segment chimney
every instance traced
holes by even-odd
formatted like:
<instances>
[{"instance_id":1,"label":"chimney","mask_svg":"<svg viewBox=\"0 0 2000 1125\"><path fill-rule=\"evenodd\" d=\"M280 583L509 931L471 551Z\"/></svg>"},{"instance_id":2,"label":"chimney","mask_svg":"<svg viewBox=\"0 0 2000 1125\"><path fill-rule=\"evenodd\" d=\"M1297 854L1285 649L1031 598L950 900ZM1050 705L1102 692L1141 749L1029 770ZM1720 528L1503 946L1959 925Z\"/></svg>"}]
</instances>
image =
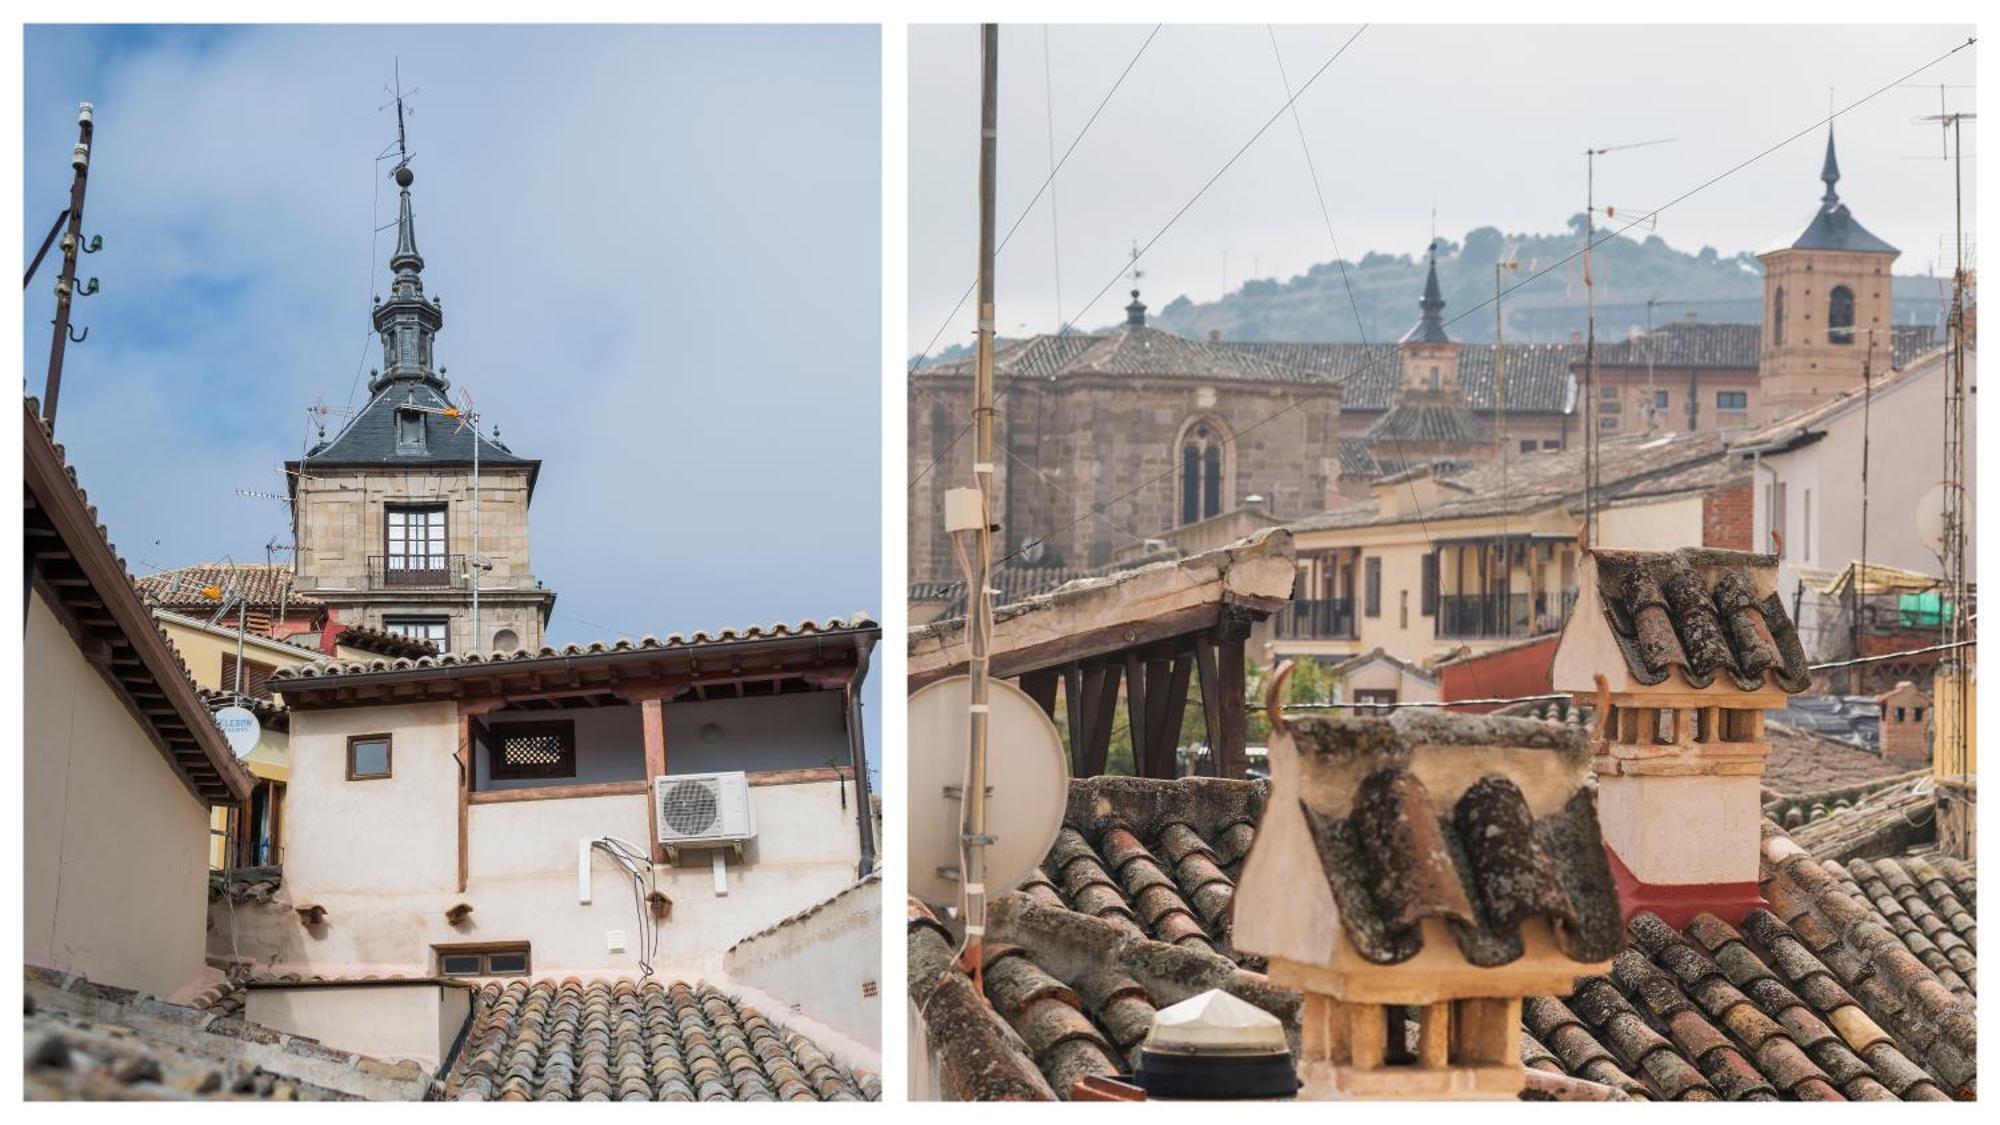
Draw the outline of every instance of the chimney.
<instances>
[{"instance_id":1,"label":"chimney","mask_svg":"<svg viewBox=\"0 0 2000 1125\"><path fill-rule=\"evenodd\" d=\"M1732 924L1763 903L1758 884L1761 852L1761 781L1770 747L1764 733L1764 713L1811 686L1806 657L1777 590L1776 557L1701 547L1670 551L1590 550L1583 557L1576 604L1565 624L1553 662L1553 687L1594 708L1591 734L1603 835L1627 917L1649 910L1677 928L1706 911Z\"/></svg>"},{"instance_id":2,"label":"chimney","mask_svg":"<svg viewBox=\"0 0 2000 1125\"><path fill-rule=\"evenodd\" d=\"M1570 342L1574 345L1581 345L1584 341L1584 333L1580 330L1573 330L1570 337Z\"/></svg>"},{"instance_id":3,"label":"chimney","mask_svg":"<svg viewBox=\"0 0 2000 1125\"><path fill-rule=\"evenodd\" d=\"M1910 681L1900 681L1893 690L1877 697L1876 701L1880 710L1880 747L1885 759L1913 769L1930 767L1932 759L1928 727L1931 716L1931 700Z\"/></svg>"},{"instance_id":4,"label":"chimney","mask_svg":"<svg viewBox=\"0 0 2000 1125\"><path fill-rule=\"evenodd\" d=\"M1208 332L1208 342L1213 343L1218 343L1222 342L1223 338L1221 330L1212 328Z\"/></svg>"},{"instance_id":5,"label":"chimney","mask_svg":"<svg viewBox=\"0 0 2000 1125\"><path fill-rule=\"evenodd\" d=\"M1687 324L1694 324L1698 321L1696 310L1690 309L1684 313L1683 321Z\"/></svg>"},{"instance_id":6,"label":"chimney","mask_svg":"<svg viewBox=\"0 0 2000 1125\"><path fill-rule=\"evenodd\" d=\"M1301 991L1299 1066L1302 1098L1517 1098L1525 1082L1520 1050L1523 999L1540 995L1568 996L1577 978L1609 972L1610 959L1625 943L1625 927L1589 787L1590 747L1581 729L1524 718L1401 711L1390 717L1282 716L1278 709L1289 665L1271 677L1265 700L1273 728L1268 740L1271 794L1233 901L1235 948L1267 959L1269 982ZM1493 921L1498 904L1517 926Z\"/></svg>"}]
</instances>

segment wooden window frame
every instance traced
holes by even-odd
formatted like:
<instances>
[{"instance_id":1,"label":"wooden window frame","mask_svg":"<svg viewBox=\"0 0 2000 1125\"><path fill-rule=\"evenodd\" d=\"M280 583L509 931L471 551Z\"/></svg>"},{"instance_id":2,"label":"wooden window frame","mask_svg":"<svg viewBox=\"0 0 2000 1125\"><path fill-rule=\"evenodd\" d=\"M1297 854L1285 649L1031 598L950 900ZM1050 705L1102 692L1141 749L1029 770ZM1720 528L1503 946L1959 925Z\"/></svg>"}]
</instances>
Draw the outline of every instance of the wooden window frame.
<instances>
[{"instance_id":1,"label":"wooden window frame","mask_svg":"<svg viewBox=\"0 0 2000 1125\"><path fill-rule=\"evenodd\" d=\"M532 975L533 963L531 943L527 941L513 941L436 945L432 946L438 977L528 977ZM459 956L477 957L480 971L468 973L452 973L445 970L445 958ZM496 955L508 955L519 954L523 960L523 967L518 971L491 971L491 958Z\"/></svg>"},{"instance_id":2,"label":"wooden window frame","mask_svg":"<svg viewBox=\"0 0 2000 1125\"><path fill-rule=\"evenodd\" d=\"M545 720L524 722L488 723L483 734L488 753L488 778L493 781L514 781L575 778L577 771L577 749L574 720ZM503 759L503 745L508 737L552 735L560 739L564 760L544 766L507 766Z\"/></svg>"},{"instance_id":3,"label":"wooden window frame","mask_svg":"<svg viewBox=\"0 0 2000 1125\"><path fill-rule=\"evenodd\" d=\"M393 778L393 742L392 735L388 733L349 735L346 746L346 780L351 781L380 780ZM355 770L355 748L358 743L371 742L375 741L383 742L385 757L385 770L381 773L358 774Z\"/></svg>"},{"instance_id":4,"label":"wooden window frame","mask_svg":"<svg viewBox=\"0 0 2000 1125\"><path fill-rule=\"evenodd\" d=\"M449 568L451 537L449 529L450 507L449 502L417 502L413 503L386 503L383 509L383 555L385 576L392 558L428 560L432 558L442 559L441 568ZM439 550L435 555L427 550L421 555L410 554L409 522L405 522L404 553L399 555L393 550L390 529L395 516L399 514L406 516L420 514L427 516L433 512L441 513ZM429 568L405 568L419 572L428 572Z\"/></svg>"},{"instance_id":5,"label":"wooden window frame","mask_svg":"<svg viewBox=\"0 0 2000 1125\"><path fill-rule=\"evenodd\" d=\"M1381 614L1382 564L1380 556L1368 556L1363 559L1364 590L1363 607L1363 616L1370 618L1379 618Z\"/></svg>"}]
</instances>

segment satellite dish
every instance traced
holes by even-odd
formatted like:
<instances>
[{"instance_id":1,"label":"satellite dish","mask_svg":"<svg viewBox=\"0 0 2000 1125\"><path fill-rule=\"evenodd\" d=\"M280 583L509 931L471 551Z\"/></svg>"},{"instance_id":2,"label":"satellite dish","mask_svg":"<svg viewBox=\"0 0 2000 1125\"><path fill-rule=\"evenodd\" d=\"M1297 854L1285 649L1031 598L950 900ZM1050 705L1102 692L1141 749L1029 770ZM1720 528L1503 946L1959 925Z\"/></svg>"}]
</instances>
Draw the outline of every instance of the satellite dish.
<instances>
[{"instance_id":1,"label":"satellite dish","mask_svg":"<svg viewBox=\"0 0 2000 1125\"><path fill-rule=\"evenodd\" d=\"M255 748L261 736L261 725L253 711L239 705L231 705L216 712L214 718L225 737L234 755L239 761L247 758Z\"/></svg>"},{"instance_id":2,"label":"satellite dish","mask_svg":"<svg viewBox=\"0 0 2000 1125\"><path fill-rule=\"evenodd\" d=\"M1914 513L1917 533L1921 541L1934 553L1942 553L1944 549L1944 511L1947 483L1941 482L1932 486L1917 502Z\"/></svg>"},{"instance_id":3,"label":"satellite dish","mask_svg":"<svg viewBox=\"0 0 2000 1125\"><path fill-rule=\"evenodd\" d=\"M1068 798L1069 766L1055 725L1039 705L1012 683L993 679L989 683L989 729L987 825L996 842L985 849L986 883L989 896L1016 888L1046 856L1061 829ZM909 892L934 907L954 906L959 896L961 802L970 732L970 677L956 676L925 686L908 698Z\"/></svg>"}]
</instances>

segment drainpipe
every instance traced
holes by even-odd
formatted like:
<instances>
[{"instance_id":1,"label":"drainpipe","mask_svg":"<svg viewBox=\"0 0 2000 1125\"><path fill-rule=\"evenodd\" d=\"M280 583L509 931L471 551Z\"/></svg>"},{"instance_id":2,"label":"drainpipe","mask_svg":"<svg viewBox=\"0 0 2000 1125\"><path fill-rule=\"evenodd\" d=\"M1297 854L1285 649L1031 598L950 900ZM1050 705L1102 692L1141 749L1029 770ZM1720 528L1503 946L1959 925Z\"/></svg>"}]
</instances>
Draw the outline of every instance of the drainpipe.
<instances>
[{"instance_id":1,"label":"drainpipe","mask_svg":"<svg viewBox=\"0 0 2000 1125\"><path fill-rule=\"evenodd\" d=\"M860 696L861 687L867 676L872 643L864 638L856 642L856 668L847 690L847 717L851 765L853 769L857 802L860 854L857 878L865 878L875 869L876 847L865 755Z\"/></svg>"}]
</instances>

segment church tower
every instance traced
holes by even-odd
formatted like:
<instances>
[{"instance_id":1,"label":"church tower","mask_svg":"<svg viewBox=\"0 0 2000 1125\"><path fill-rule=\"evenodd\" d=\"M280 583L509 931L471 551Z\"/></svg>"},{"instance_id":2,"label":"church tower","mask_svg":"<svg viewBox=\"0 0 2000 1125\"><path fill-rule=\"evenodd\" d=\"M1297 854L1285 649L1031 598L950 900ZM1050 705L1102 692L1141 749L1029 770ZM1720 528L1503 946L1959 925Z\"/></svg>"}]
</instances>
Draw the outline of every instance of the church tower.
<instances>
[{"instance_id":1,"label":"church tower","mask_svg":"<svg viewBox=\"0 0 2000 1125\"><path fill-rule=\"evenodd\" d=\"M1860 226L1836 191L1840 175L1830 126L1821 177L1825 187L1820 206L1803 233L1788 245L1758 256L1765 269L1764 329L1760 360L1760 399L1766 421L1804 410L1861 384L1872 332L1875 372L1889 371L1892 352L1893 299L1891 267L1900 251Z\"/></svg>"},{"instance_id":2,"label":"church tower","mask_svg":"<svg viewBox=\"0 0 2000 1125\"><path fill-rule=\"evenodd\" d=\"M1470 409L1461 374L1462 345L1448 337L1442 317L1445 304L1436 269L1436 244L1432 244L1424 292L1419 302L1420 319L1398 342L1401 376L1389 410L1362 434L1378 464L1399 469L1423 462L1479 462L1491 459L1497 450L1493 428Z\"/></svg>"},{"instance_id":3,"label":"church tower","mask_svg":"<svg viewBox=\"0 0 2000 1125\"><path fill-rule=\"evenodd\" d=\"M443 324L442 301L425 295L412 211L412 171L404 161L392 173L401 191L396 245L389 262L393 277L387 300L378 297L371 317L383 347L383 368L370 374L368 403L330 440L324 436L299 460L288 464L296 549L295 590L328 604L338 620L420 637L454 653L539 648L555 596L535 579L530 566L528 511L541 462L514 454L492 430L482 434L447 397L449 383L433 358L434 339Z\"/></svg>"}]
</instances>

